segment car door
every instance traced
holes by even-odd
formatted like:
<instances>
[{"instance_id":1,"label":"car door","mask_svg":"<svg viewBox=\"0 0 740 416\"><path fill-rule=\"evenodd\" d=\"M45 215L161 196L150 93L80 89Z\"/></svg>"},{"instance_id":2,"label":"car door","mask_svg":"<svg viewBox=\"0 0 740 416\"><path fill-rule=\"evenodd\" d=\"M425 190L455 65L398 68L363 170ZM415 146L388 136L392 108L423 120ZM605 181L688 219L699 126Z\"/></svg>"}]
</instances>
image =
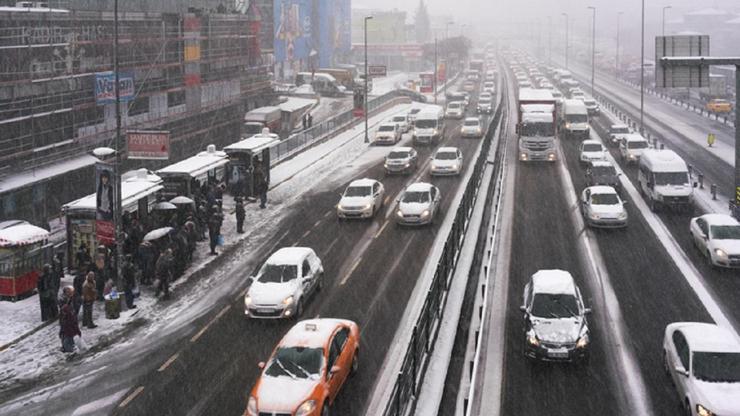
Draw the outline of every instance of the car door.
<instances>
[{"instance_id":1,"label":"car door","mask_svg":"<svg viewBox=\"0 0 740 416\"><path fill-rule=\"evenodd\" d=\"M329 355L328 360L327 373L329 388L329 393L332 403L339 392L351 369L351 354L347 354L346 346L349 335L349 328L341 326L333 335L329 347ZM332 373L332 369L336 366L339 366L339 371Z\"/></svg>"},{"instance_id":2,"label":"car door","mask_svg":"<svg viewBox=\"0 0 740 416\"><path fill-rule=\"evenodd\" d=\"M708 227L706 222L703 218L699 218L696 222L698 230L695 236L696 242L702 253L706 253L707 249L709 236L708 233Z\"/></svg>"},{"instance_id":3,"label":"car door","mask_svg":"<svg viewBox=\"0 0 740 416\"><path fill-rule=\"evenodd\" d=\"M679 329L673 332L671 339L672 339L672 343L673 351L672 351L669 370L673 379L679 395L682 399L685 396L687 385L689 378L679 373L676 369L677 366L681 366L684 370L688 371L690 369L689 364L689 349L685 337Z\"/></svg>"},{"instance_id":4,"label":"car door","mask_svg":"<svg viewBox=\"0 0 740 416\"><path fill-rule=\"evenodd\" d=\"M378 209L382 200L382 195L380 189L380 184L376 181L373 185L372 189L373 193L373 202L375 209Z\"/></svg>"}]
</instances>

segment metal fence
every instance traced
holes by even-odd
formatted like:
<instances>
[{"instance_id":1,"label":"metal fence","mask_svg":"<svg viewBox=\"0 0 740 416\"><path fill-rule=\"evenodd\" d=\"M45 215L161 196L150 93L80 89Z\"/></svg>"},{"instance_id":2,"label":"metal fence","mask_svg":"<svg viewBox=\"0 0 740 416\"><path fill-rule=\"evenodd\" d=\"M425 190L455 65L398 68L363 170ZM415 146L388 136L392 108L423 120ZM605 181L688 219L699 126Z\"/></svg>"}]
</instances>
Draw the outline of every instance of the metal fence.
<instances>
[{"instance_id":1,"label":"metal fence","mask_svg":"<svg viewBox=\"0 0 740 416\"><path fill-rule=\"evenodd\" d=\"M416 407L416 402L429 359L438 335L439 325L445 309L448 291L466 231L466 227L472 213L487 161L489 152L497 126L502 118L503 104L502 98L490 123L482 144L480 153L475 163L472 175L466 186L462 199L457 209L452 227L448 235L429 290L419 316L413 330L411 339L407 348L401 368L383 414L385 416L401 416L413 411ZM498 156L505 140L498 140L497 159L494 163L500 163ZM500 95L504 97L505 87Z\"/></svg>"}]
</instances>

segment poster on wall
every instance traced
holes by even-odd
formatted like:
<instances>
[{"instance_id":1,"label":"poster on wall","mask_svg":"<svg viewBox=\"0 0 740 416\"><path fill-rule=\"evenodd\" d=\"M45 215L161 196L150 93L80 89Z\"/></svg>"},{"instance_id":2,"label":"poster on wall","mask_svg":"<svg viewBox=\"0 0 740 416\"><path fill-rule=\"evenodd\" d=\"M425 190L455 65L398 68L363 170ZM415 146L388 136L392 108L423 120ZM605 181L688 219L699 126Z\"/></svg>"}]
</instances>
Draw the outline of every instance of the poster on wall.
<instances>
[{"instance_id":1,"label":"poster on wall","mask_svg":"<svg viewBox=\"0 0 740 416\"><path fill-rule=\"evenodd\" d=\"M169 160L170 138L170 131L138 130L129 130L127 133L127 145L128 151L127 155L128 159L163 160Z\"/></svg>"},{"instance_id":2,"label":"poster on wall","mask_svg":"<svg viewBox=\"0 0 740 416\"><path fill-rule=\"evenodd\" d=\"M98 105L102 105L115 103L115 75L113 71L95 73L95 91L96 101ZM135 96L134 76L132 71L121 71L119 74L119 94L121 102L127 102L133 100Z\"/></svg>"},{"instance_id":3,"label":"poster on wall","mask_svg":"<svg viewBox=\"0 0 740 416\"><path fill-rule=\"evenodd\" d=\"M274 54L276 62L282 62L298 60L307 58L311 52L312 47L311 0L275 0L274 5L274 20L275 24L274 29Z\"/></svg>"},{"instance_id":4,"label":"poster on wall","mask_svg":"<svg viewBox=\"0 0 740 416\"><path fill-rule=\"evenodd\" d=\"M112 165L100 162L96 164L96 217L96 221L95 225L98 244L111 245L115 242L114 219L114 207L115 177Z\"/></svg>"},{"instance_id":5,"label":"poster on wall","mask_svg":"<svg viewBox=\"0 0 740 416\"><path fill-rule=\"evenodd\" d=\"M351 23L352 19L351 14L351 5L350 0L320 0L319 7L319 67L325 68L330 67L337 63L348 62L351 49Z\"/></svg>"},{"instance_id":6,"label":"poster on wall","mask_svg":"<svg viewBox=\"0 0 740 416\"><path fill-rule=\"evenodd\" d=\"M434 73L419 73L420 79L420 93L432 93L434 90Z\"/></svg>"}]
</instances>

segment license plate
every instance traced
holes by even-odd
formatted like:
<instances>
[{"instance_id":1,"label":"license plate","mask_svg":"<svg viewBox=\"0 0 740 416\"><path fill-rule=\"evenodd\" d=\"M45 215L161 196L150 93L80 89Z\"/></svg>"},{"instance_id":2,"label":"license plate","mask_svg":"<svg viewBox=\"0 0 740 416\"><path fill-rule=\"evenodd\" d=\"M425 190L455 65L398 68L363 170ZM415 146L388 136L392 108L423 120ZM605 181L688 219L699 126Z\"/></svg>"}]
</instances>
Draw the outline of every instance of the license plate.
<instances>
[{"instance_id":1,"label":"license plate","mask_svg":"<svg viewBox=\"0 0 740 416\"><path fill-rule=\"evenodd\" d=\"M568 357L568 353L567 349L562 348L564 349L558 349L548 350L548 352L547 353L549 357L556 358L566 358Z\"/></svg>"},{"instance_id":2,"label":"license plate","mask_svg":"<svg viewBox=\"0 0 740 416\"><path fill-rule=\"evenodd\" d=\"M274 311L274 309L264 308L259 308L256 310L260 313L273 313Z\"/></svg>"}]
</instances>

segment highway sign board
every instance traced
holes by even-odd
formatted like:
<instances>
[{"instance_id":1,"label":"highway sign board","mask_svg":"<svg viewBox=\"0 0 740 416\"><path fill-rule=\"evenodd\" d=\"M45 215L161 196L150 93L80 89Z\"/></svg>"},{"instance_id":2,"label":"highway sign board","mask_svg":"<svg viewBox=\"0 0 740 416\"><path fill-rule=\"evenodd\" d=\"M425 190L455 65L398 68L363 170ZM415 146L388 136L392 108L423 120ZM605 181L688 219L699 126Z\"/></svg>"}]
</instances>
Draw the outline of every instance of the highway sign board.
<instances>
[{"instance_id":1,"label":"highway sign board","mask_svg":"<svg viewBox=\"0 0 740 416\"><path fill-rule=\"evenodd\" d=\"M709 35L677 35L673 36L657 36L655 43L656 65L655 76L656 86L662 88L694 88L709 87L709 66L667 66L661 63L660 59L664 57L685 57L708 56L710 52Z\"/></svg>"}]
</instances>

